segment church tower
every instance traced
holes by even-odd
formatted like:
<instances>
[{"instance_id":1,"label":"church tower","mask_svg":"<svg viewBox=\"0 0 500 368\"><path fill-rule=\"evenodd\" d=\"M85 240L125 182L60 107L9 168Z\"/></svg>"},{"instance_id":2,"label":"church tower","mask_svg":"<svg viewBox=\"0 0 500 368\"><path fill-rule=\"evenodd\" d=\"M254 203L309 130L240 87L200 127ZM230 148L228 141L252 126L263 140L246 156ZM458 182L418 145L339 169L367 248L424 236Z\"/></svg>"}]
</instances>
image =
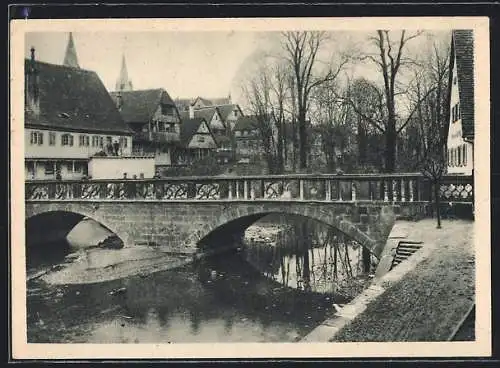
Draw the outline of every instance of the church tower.
<instances>
[{"instance_id":1,"label":"church tower","mask_svg":"<svg viewBox=\"0 0 500 368\"><path fill-rule=\"evenodd\" d=\"M73 38L72 33L70 32L64 60L64 65L67 66L75 68L79 68L78 60Z\"/></svg>"},{"instance_id":2,"label":"church tower","mask_svg":"<svg viewBox=\"0 0 500 368\"><path fill-rule=\"evenodd\" d=\"M122 59L121 68L119 76L116 82L115 90L118 91L131 91L133 88L132 82L129 80L127 68L126 65L125 56L123 53Z\"/></svg>"}]
</instances>

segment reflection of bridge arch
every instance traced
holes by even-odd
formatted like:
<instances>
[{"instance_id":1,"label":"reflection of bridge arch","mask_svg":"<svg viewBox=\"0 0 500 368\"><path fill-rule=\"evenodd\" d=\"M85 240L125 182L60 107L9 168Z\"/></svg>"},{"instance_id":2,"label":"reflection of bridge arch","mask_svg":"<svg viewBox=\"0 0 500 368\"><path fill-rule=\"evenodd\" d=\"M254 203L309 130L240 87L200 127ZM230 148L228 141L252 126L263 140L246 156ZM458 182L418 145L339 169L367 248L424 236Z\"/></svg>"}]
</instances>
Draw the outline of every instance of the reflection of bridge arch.
<instances>
[{"instance_id":1,"label":"reflection of bridge arch","mask_svg":"<svg viewBox=\"0 0 500 368\"><path fill-rule=\"evenodd\" d=\"M274 203L267 202L239 207L228 206L221 216L214 216L186 239L185 244L205 244L222 237L226 234L241 234L254 223L265 216L276 213L311 219L337 229L366 248L377 257L379 257L385 241L395 221L395 217L392 207L388 206L372 208L379 213L368 216L368 209L363 207L364 217L364 223L361 222L361 217L359 213L360 207L350 204L332 204L328 207L319 205L294 203Z\"/></svg>"},{"instance_id":2,"label":"reflection of bridge arch","mask_svg":"<svg viewBox=\"0 0 500 368\"><path fill-rule=\"evenodd\" d=\"M126 232L121 234L115 230L114 226L107 223L106 218L97 214L90 213L83 208L79 209L71 208L58 208L47 210L43 207L38 206L28 213L26 213L25 227L26 239L26 245L30 244L34 245L52 240L58 240L65 239L72 229L85 218L87 218L96 222L120 238L126 244L122 236L126 236Z\"/></svg>"},{"instance_id":3,"label":"reflection of bridge arch","mask_svg":"<svg viewBox=\"0 0 500 368\"><path fill-rule=\"evenodd\" d=\"M262 217L270 213L282 213L310 218L336 228L371 251L376 257L380 255L398 213L402 215L412 213L418 216L427 206L422 203L414 203L360 202L329 202L262 200L219 201L207 200L184 200L168 201L146 200L76 200L39 200L26 202L26 218L45 212L54 211L74 212L93 219L109 229L123 241L125 246L152 244L163 246L170 252L191 254L200 252L199 244L221 237L219 243L232 239L228 235L240 232Z\"/></svg>"}]
</instances>

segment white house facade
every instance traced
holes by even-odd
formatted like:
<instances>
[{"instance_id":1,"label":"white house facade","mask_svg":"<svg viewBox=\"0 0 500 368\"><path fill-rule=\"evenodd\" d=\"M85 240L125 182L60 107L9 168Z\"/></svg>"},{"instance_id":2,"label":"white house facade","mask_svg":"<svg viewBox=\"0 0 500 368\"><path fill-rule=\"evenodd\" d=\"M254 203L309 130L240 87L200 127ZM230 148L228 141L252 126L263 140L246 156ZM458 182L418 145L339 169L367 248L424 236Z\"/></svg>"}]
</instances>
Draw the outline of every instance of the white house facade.
<instances>
[{"instance_id":1,"label":"white house facade","mask_svg":"<svg viewBox=\"0 0 500 368\"><path fill-rule=\"evenodd\" d=\"M449 120L447 142L447 172L450 174L455 174L472 175L474 166L474 146L473 142L474 138L474 67L473 62L474 52L472 31L464 30L453 31L452 40L450 64L449 95Z\"/></svg>"}]
</instances>

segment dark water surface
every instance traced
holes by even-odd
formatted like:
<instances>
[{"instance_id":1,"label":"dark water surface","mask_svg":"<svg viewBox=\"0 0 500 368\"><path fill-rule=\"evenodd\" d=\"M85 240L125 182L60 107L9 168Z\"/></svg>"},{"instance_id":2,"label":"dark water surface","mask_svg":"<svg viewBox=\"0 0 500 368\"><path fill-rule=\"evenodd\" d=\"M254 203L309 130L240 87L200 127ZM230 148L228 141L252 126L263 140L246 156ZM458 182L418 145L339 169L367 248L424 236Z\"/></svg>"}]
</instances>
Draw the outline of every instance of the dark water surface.
<instances>
[{"instance_id":1,"label":"dark water surface","mask_svg":"<svg viewBox=\"0 0 500 368\"><path fill-rule=\"evenodd\" d=\"M297 341L334 313L334 303L341 304L350 300L362 290L367 279L362 266L361 247L331 231L315 228L307 234L287 231L287 236L278 237L271 245L253 241L247 242L242 251L220 254L177 269L94 284L70 285L48 285L39 279L28 281L28 342L146 343L221 342L286 342ZM35 268L50 264L50 254L54 255L52 262L56 265L68 250L59 244L53 253L49 248L34 254L28 266Z\"/></svg>"},{"instance_id":2,"label":"dark water surface","mask_svg":"<svg viewBox=\"0 0 500 368\"><path fill-rule=\"evenodd\" d=\"M58 286L47 286L35 280L28 283L28 342L148 343L157 342L278 342L293 341L306 334L325 318L326 312L331 309L332 297L328 295L302 292L282 285L263 276L249 265L240 254L228 254L171 271L160 272L144 277L135 276L120 280L95 284Z\"/></svg>"}]
</instances>

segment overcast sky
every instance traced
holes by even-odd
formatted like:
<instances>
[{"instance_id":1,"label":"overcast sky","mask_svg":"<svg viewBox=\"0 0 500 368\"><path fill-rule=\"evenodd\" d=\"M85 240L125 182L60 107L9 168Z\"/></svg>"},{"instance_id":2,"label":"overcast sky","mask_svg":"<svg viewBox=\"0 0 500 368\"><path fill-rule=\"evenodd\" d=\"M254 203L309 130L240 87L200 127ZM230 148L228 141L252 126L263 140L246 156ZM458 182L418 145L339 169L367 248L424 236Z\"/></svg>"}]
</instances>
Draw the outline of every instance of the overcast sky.
<instances>
[{"instance_id":1,"label":"overcast sky","mask_svg":"<svg viewBox=\"0 0 500 368\"><path fill-rule=\"evenodd\" d=\"M215 97L225 97L230 93L236 102L242 103L240 95L241 78L245 71L265 53L272 53L279 49L279 32L224 32L220 31L204 32L124 32L73 33L80 68L96 71L108 90L113 91L119 74L122 55L125 54L129 77L132 81L134 89L165 88L173 98L204 96L208 98ZM39 32L26 34L25 53L27 58L33 45L36 50L36 58L41 61L62 65L69 34L66 32ZM332 41L324 50L323 59L333 58L343 49L356 46L364 50L368 33L361 32L336 32ZM357 74L369 75L374 74L371 66L358 66L353 70ZM417 41L413 41L413 49L420 49L422 44L429 41L429 37L422 37ZM445 33L439 33L439 37L446 40L449 35Z\"/></svg>"}]
</instances>

